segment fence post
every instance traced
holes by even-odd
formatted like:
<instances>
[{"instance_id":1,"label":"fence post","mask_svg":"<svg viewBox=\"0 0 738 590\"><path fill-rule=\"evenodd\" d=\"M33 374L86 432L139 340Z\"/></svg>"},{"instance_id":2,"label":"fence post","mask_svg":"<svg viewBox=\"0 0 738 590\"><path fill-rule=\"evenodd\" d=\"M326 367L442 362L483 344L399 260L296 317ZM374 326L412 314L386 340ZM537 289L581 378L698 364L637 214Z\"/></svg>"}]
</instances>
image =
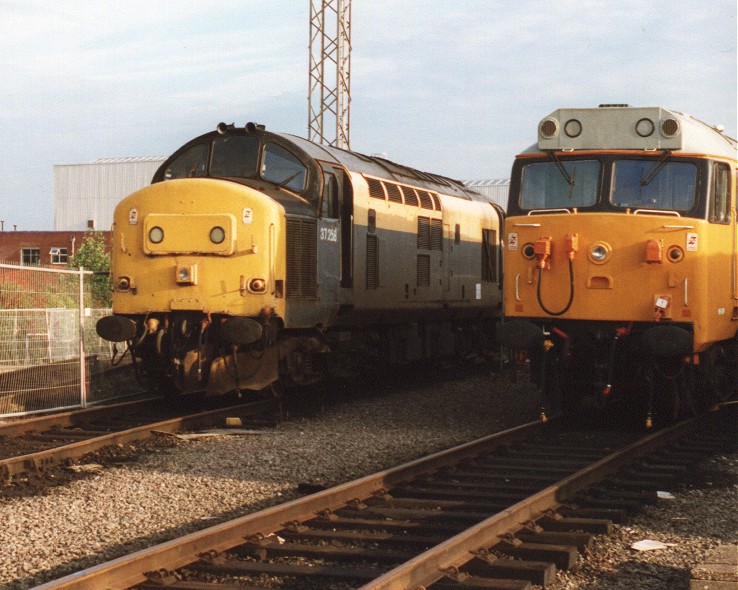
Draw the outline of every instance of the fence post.
<instances>
[{"instance_id":1,"label":"fence post","mask_svg":"<svg viewBox=\"0 0 738 590\"><path fill-rule=\"evenodd\" d=\"M85 304L84 297L84 269L79 266L79 345L80 367L80 401L83 408L87 407L86 365L85 344L84 317Z\"/></svg>"}]
</instances>

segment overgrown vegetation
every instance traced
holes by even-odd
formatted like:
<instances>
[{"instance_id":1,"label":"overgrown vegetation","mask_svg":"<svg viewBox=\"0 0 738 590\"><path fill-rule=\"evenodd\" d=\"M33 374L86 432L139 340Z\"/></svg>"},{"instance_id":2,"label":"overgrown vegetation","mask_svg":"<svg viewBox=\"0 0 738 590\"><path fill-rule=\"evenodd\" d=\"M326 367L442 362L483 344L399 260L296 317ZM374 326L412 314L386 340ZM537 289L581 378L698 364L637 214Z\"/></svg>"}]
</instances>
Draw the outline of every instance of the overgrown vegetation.
<instances>
[{"instance_id":1,"label":"overgrown vegetation","mask_svg":"<svg viewBox=\"0 0 738 590\"><path fill-rule=\"evenodd\" d=\"M112 298L112 293L110 275L110 254L106 252L105 243L102 232L93 230L86 233L81 244L67 264L70 269L77 269L81 268L97 273L90 278L90 291L92 299L89 306L96 308L111 306Z\"/></svg>"}]
</instances>

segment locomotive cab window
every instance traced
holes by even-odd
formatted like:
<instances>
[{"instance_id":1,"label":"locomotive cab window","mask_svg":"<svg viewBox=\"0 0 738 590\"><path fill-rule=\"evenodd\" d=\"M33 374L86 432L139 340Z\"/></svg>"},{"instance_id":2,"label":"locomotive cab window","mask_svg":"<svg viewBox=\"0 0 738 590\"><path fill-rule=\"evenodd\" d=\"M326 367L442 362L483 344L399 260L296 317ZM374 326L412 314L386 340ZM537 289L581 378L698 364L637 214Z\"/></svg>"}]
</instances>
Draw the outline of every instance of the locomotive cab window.
<instances>
[{"instance_id":1,"label":"locomotive cab window","mask_svg":"<svg viewBox=\"0 0 738 590\"><path fill-rule=\"evenodd\" d=\"M253 136L237 135L228 135L214 139L210 169L210 175L217 177L252 177L256 175L259 145L259 140Z\"/></svg>"},{"instance_id":2,"label":"locomotive cab window","mask_svg":"<svg viewBox=\"0 0 738 590\"><path fill-rule=\"evenodd\" d=\"M324 171L324 181L321 208L321 217L325 218L336 219L339 215L339 189L337 180L335 174Z\"/></svg>"},{"instance_id":3,"label":"locomotive cab window","mask_svg":"<svg viewBox=\"0 0 738 590\"><path fill-rule=\"evenodd\" d=\"M644 159L635 160L626 159L613 162L612 185L610 200L613 206L622 207L665 210L688 211L694 207L697 181L697 166L691 162Z\"/></svg>"},{"instance_id":4,"label":"locomotive cab window","mask_svg":"<svg viewBox=\"0 0 738 590\"><path fill-rule=\"evenodd\" d=\"M203 177L206 175L209 150L209 145L206 143L200 143L191 147L171 162L165 173L165 180L184 178Z\"/></svg>"},{"instance_id":5,"label":"locomotive cab window","mask_svg":"<svg viewBox=\"0 0 738 590\"><path fill-rule=\"evenodd\" d=\"M265 180L287 188L296 192L301 192L305 189L307 173L307 168L295 155L278 145L273 143L267 143L264 149L264 156L261 171L261 177Z\"/></svg>"},{"instance_id":6,"label":"locomotive cab window","mask_svg":"<svg viewBox=\"0 0 738 590\"><path fill-rule=\"evenodd\" d=\"M712 175L710 187L709 221L715 223L730 223L730 171L728 165L721 163L714 163L712 170Z\"/></svg>"},{"instance_id":7,"label":"locomotive cab window","mask_svg":"<svg viewBox=\"0 0 738 590\"><path fill-rule=\"evenodd\" d=\"M522 183L520 199L520 207L524 209L556 209L592 206L596 204L600 173L600 162L596 160L576 160L560 161L552 161L531 163L524 166L522 172Z\"/></svg>"}]
</instances>

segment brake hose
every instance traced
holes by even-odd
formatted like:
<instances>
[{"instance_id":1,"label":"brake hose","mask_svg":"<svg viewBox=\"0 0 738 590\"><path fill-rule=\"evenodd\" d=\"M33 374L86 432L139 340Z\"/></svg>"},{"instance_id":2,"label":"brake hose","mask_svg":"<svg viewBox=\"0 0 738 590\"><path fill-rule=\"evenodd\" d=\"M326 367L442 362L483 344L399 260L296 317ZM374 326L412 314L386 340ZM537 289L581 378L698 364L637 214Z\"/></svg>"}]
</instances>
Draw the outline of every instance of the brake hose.
<instances>
[{"instance_id":1,"label":"brake hose","mask_svg":"<svg viewBox=\"0 0 738 590\"><path fill-rule=\"evenodd\" d=\"M537 299L540 306L548 315L554 316L558 316L562 315L568 311L573 301L574 295L574 285L573 262L570 258L568 261L570 281L570 294L569 299L565 307L558 312L550 311L544 304L541 297L541 288L543 273L543 268L539 268L539 276L537 288Z\"/></svg>"}]
</instances>

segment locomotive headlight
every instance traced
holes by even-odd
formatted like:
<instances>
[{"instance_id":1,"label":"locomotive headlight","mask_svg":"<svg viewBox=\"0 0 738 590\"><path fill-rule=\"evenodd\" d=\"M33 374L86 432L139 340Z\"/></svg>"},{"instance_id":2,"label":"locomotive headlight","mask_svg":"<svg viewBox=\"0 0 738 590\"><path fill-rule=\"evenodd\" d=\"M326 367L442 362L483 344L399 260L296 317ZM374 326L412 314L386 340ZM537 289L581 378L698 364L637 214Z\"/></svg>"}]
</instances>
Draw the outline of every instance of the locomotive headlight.
<instances>
[{"instance_id":1,"label":"locomotive headlight","mask_svg":"<svg viewBox=\"0 0 738 590\"><path fill-rule=\"evenodd\" d=\"M175 277L178 284L187 284L192 285L196 284L197 280L197 265L177 265Z\"/></svg>"},{"instance_id":2,"label":"locomotive headlight","mask_svg":"<svg viewBox=\"0 0 738 590\"><path fill-rule=\"evenodd\" d=\"M214 226L210 231L210 240L215 244L220 244L224 241L226 236L225 231L222 227L218 226Z\"/></svg>"},{"instance_id":3,"label":"locomotive headlight","mask_svg":"<svg viewBox=\"0 0 738 590\"><path fill-rule=\"evenodd\" d=\"M153 226L149 231L149 239L152 243L157 244L161 243L164 238L164 232L162 228L158 226Z\"/></svg>"},{"instance_id":4,"label":"locomotive headlight","mask_svg":"<svg viewBox=\"0 0 738 590\"><path fill-rule=\"evenodd\" d=\"M265 279L261 278L252 278L248 284L248 290L253 293L264 293L267 287L267 283Z\"/></svg>"},{"instance_id":5,"label":"locomotive headlight","mask_svg":"<svg viewBox=\"0 0 738 590\"><path fill-rule=\"evenodd\" d=\"M647 118L641 118L636 124L635 130L640 137L648 137L653 134L655 128L653 121Z\"/></svg>"},{"instance_id":6,"label":"locomotive headlight","mask_svg":"<svg viewBox=\"0 0 738 590\"><path fill-rule=\"evenodd\" d=\"M597 264L602 264L606 262L609 258L611 251L610 245L605 242L596 242L590 247L588 255L591 261Z\"/></svg>"}]
</instances>

